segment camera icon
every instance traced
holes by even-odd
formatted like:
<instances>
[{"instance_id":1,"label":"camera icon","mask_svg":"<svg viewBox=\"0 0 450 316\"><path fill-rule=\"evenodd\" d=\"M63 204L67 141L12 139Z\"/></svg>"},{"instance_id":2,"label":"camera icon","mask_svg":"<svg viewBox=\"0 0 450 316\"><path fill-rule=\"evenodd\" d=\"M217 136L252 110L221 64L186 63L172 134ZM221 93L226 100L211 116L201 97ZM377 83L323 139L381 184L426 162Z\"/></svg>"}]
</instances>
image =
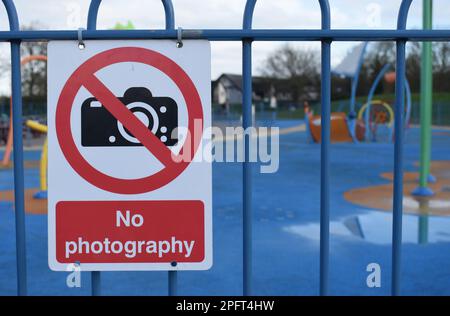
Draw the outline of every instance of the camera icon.
<instances>
[{"instance_id":1,"label":"camera icon","mask_svg":"<svg viewBox=\"0 0 450 316\"><path fill-rule=\"evenodd\" d=\"M147 88L141 87L133 87L126 90L123 97L117 97L147 128L167 146L172 146L176 145L178 141L178 137L174 131L178 126L178 107L175 101L169 97L153 97L151 92ZM82 103L81 112L81 143L83 147L108 147L131 146L142 146L139 140L132 135L96 98L88 98Z\"/></svg>"}]
</instances>

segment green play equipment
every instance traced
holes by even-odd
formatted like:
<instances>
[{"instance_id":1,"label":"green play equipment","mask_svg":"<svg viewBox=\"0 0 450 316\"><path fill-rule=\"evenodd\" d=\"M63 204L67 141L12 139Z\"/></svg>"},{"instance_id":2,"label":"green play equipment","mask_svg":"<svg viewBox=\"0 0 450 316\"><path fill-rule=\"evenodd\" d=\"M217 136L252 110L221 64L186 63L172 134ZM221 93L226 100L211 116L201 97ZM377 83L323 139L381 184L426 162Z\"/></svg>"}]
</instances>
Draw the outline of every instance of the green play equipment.
<instances>
[{"instance_id":1,"label":"green play equipment","mask_svg":"<svg viewBox=\"0 0 450 316\"><path fill-rule=\"evenodd\" d=\"M430 173L431 147L431 139L432 111L433 93L432 95L433 84L432 61L432 42L422 42L422 49L421 84L421 95L420 102L421 106L420 125L421 129L420 174L420 186L413 191L413 195L420 196L431 196L435 193L428 187L428 183L436 181L436 180ZM423 0L423 29L432 30L432 0Z\"/></svg>"},{"instance_id":2,"label":"green play equipment","mask_svg":"<svg viewBox=\"0 0 450 316\"><path fill-rule=\"evenodd\" d=\"M131 30L136 29L131 21L128 21L127 24L122 24L119 22L117 22L113 29L116 30Z\"/></svg>"}]
</instances>

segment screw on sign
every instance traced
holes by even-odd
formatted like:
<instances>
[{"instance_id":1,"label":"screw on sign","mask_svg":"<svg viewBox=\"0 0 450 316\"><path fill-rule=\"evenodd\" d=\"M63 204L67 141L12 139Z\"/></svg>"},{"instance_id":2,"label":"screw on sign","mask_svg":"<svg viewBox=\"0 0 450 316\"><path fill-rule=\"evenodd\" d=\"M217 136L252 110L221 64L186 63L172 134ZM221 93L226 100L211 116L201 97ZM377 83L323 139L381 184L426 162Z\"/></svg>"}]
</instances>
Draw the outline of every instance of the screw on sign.
<instances>
[{"instance_id":1,"label":"screw on sign","mask_svg":"<svg viewBox=\"0 0 450 316\"><path fill-rule=\"evenodd\" d=\"M80 51L74 42L49 42L49 205L49 265L54 270L64 270L66 265L79 262L84 271L117 270L200 270L210 268L212 261L211 170L210 159L194 159L200 152L205 158L205 132L210 126L210 44L205 41L185 41L182 55L172 41L127 41L124 47L120 41L86 41L85 49ZM188 136L180 136L178 130L183 122Z\"/></svg>"}]
</instances>

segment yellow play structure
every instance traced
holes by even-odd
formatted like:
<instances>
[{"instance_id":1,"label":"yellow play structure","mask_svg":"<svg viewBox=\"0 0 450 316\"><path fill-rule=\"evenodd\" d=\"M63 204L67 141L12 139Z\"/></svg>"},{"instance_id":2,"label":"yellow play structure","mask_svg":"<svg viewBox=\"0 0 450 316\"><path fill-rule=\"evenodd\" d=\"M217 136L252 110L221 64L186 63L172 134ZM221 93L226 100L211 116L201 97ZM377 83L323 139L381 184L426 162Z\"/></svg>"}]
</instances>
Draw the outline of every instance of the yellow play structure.
<instances>
[{"instance_id":1,"label":"yellow play structure","mask_svg":"<svg viewBox=\"0 0 450 316\"><path fill-rule=\"evenodd\" d=\"M382 117L383 112L378 112L376 117L374 118L376 122L381 123L388 123L388 127L392 127L394 118L394 112L391 106L386 102L379 100L373 100L370 102L371 106L379 106L385 109L387 113L387 117ZM365 103L361 108L359 111L358 116L358 120L363 121L364 119L364 115L366 110L369 105L369 103Z\"/></svg>"},{"instance_id":2,"label":"yellow play structure","mask_svg":"<svg viewBox=\"0 0 450 316\"><path fill-rule=\"evenodd\" d=\"M40 164L40 190L42 191L36 193L34 197L39 199L46 198L47 194L47 164L48 150L47 139L46 137L42 150ZM26 125L33 130L42 133L48 133L48 127L36 121L31 120L27 120Z\"/></svg>"}]
</instances>

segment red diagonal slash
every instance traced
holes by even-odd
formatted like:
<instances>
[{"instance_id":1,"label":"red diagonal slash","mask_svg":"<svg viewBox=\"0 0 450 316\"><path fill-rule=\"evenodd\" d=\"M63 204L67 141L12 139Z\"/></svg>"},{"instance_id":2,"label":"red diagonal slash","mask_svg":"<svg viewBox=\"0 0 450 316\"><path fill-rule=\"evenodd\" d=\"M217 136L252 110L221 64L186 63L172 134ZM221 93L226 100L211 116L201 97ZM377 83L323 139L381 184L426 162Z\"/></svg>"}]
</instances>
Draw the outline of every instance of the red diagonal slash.
<instances>
[{"instance_id":1,"label":"red diagonal slash","mask_svg":"<svg viewBox=\"0 0 450 316\"><path fill-rule=\"evenodd\" d=\"M83 86L119 121L132 133L134 137L140 141L142 145L146 147L160 162L166 166L178 161L170 149L165 145L126 107L94 74L90 75L86 75L83 79Z\"/></svg>"}]
</instances>

